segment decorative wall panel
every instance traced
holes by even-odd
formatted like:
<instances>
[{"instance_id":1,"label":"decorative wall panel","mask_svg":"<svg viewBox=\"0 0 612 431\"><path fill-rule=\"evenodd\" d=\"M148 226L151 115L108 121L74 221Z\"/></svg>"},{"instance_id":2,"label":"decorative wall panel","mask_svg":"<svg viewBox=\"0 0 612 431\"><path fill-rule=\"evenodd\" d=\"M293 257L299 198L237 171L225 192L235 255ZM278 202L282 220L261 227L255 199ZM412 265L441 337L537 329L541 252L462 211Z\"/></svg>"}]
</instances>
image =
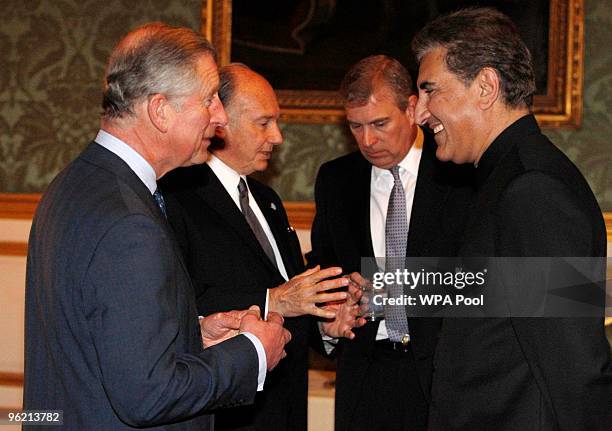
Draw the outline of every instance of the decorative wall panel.
<instances>
[{"instance_id":1,"label":"decorative wall panel","mask_svg":"<svg viewBox=\"0 0 612 431\"><path fill-rule=\"evenodd\" d=\"M43 191L52 178L85 146L97 131L100 94L100 83L106 58L115 42L129 29L143 22L159 20L200 29L200 0L109 0L104 2L89 0L4 0L0 20L0 192L22 193ZM604 211L612 211L612 52L612 11L608 6L610 0L585 0L585 51L584 110L582 128L574 131L545 130L546 134L575 162L587 178ZM287 124L282 127L286 142L275 152L271 166L262 178L277 190L283 199L293 201L312 201L314 180L320 164L356 148L347 130L343 125L305 125Z\"/></svg>"},{"instance_id":2,"label":"decorative wall panel","mask_svg":"<svg viewBox=\"0 0 612 431\"><path fill-rule=\"evenodd\" d=\"M163 21L200 30L199 0L145 0L141 1L121 0L4 0L0 17L0 192L42 192L56 174L93 138L98 127L98 118L101 95L101 80L106 60L113 46L129 29L147 21Z\"/></svg>"}]
</instances>

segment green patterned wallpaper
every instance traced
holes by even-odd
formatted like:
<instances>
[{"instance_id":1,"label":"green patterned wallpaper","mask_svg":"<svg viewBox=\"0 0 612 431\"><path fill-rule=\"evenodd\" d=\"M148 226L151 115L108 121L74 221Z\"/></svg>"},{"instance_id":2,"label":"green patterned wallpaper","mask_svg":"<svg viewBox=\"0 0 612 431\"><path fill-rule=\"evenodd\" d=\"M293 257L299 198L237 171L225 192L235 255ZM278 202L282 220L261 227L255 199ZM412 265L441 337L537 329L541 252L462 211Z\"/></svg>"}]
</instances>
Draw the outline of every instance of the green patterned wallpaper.
<instances>
[{"instance_id":1,"label":"green patterned wallpaper","mask_svg":"<svg viewBox=\"0 0 612 431\"><path fill-rule=\"evenodd\" d=\"M612 7L610 0L585 0L585 61L583 122L581 129L573 131L545 130L548 137L568 155L586 177L598 200L603 211L612 211L612 49Z\"/></svg>"},{"instance_id":2,"label":"green patterned wallpaper","mask_svg":"<svg viewBox=\"0 0 612 431\"><path fill-rule=\"evenodd\" d=\"M101 96L101 81L106 60L114 44L130 29L144 22L162 20L171 24L187 26L198 30L200 25L200 0L3 0L0 18L0 192L42 192L55 175L94 137L97 130Z\"/></svg>"},{"instance_id":3,"label":"green patterned wallpaper","mask_svg":"<svg viewBox=\"0 0 612 431\"><path fill-rule=\"evenodd\" d=\"M200 1L196 0L54 0L3 0L0 24L0 192L40 192L66 163L76 156L97 131L100 94L100 82L105 61L112 46L127 30L145 21L160 20L199 29ZM603 209L612 211L612 88L612 31L612 13L608 6L609 0L586 0L586 62L583 127L576 131L545 131L568 155L587 177ZM263 177L285 200L312 200L314 178L321 163L352 150L353 144L345 126L283 125L285 143L275 153L272 164Z\"/></svg>"}]
</instances>

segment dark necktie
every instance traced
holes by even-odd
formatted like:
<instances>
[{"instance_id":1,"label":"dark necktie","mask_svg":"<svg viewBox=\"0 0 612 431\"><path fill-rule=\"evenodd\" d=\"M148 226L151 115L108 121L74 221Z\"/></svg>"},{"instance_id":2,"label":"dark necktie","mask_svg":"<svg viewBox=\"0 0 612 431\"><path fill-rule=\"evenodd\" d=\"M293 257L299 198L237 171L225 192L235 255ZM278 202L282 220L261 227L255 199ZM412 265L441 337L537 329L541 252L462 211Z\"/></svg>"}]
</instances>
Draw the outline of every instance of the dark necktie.
<instances>
[{"instance_id":1,"label":"dark necktie","mask_svg":"<svg viewBox=\"0 0 612 431\"><path fill-rule=\"evenodd\" d=\"M165 218L167 218L167 214L165 201L159 189L156 189L156 190L153 195L154 198L157 204Z\"/></svg>"},{"instance_id":2,"label":"dark necktie","mask_svg":"<svg viewBox=\"0 0 612 431\"><path fill-rule=\"evenodd\" d=\"M405 261L408 231L408 224L406 210L406 195L399 174L399 166L394 166L390 171L394 179L394 185L389 199L385 227L385 271L394 273L396 269L402 269ZM386 305L384 309L386 325L390 341L398 342L408 335L408 326L406 314L404 306L394 306ZM395 283L388 286L388 297L399 298L403 293L403 286Z\"/></svg>"},{"instance_id":3,"label":"dark necktie","mask_svg":"<svg viewBox=\"0 0 612 431\"><path fill-rule=\"evenodd\" d=\"M249 204L248 188L243 178L241 178L238 186L240 207L243 214L247 222L251 228L262 248L275 267L277 267L276 259L271 245L263 229L256 216L250 207Z\"/></svg>"}]
</instances>

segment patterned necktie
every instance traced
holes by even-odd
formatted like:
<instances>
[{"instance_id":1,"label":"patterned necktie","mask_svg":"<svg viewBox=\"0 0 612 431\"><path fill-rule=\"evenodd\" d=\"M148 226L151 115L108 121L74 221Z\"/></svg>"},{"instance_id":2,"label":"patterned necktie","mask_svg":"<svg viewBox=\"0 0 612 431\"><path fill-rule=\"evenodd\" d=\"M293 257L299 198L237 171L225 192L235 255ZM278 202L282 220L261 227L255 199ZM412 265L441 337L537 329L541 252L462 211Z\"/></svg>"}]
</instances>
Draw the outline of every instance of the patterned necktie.
<instances>
[{"instance_id":1,"label":"patterned necktie","mask_svg":"<svg viewBox=\"0 0 612 431\"><path fill-rule=\"evenodd\" d=\"M156 189L156 190L153 195L154 198L157 204L165 218L167 218L167 214L165 201L159 189Z\"/></svg>"},{"instance_id":2,"label":"patterned necktie","mask_svg":"<svg viewBox=\"0 0 612 431\"><path fill-rule=\"evenodd\" d=\"M389 200L386 219L385 230L385 270L388 272L394 272L398 269L403 269L406 253L408 230L408 224L406 210L406 195L399 174L399 166L394 166L390 171L394 179L394 185ZM404 306L396 306L384 305L384 311L387 330L390 340L394 342L400 342L408 333L408 324ZM388 285L388 297L399 298L403 293L403 286L396 284Z\"/></svg>"},{"instance_id":3,"label":"patterned necktie","mask_svg":"<svg viewBox=\"0 0 612 431\"><path fill-rule=\"evenodd\" d=\"M242 177L238 185L239 197L239 201L242 212L246 220L265 253L276 268L278 269L273 249L263 229L256 216L249 205L248 187Z\"/></svg>"}]
</instances>

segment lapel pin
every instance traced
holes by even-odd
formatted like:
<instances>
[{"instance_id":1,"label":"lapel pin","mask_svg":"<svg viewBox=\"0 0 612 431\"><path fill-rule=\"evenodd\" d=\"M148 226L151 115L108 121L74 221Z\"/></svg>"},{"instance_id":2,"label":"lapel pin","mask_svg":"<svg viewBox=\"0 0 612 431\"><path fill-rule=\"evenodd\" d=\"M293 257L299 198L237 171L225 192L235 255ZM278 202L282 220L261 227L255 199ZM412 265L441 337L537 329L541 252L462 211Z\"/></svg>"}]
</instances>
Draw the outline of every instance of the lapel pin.
<instances>
[{"instance_id":1,"label":"lapel pin","mask_svg":"<svg viewBox=\"0 0 612 431\"><path fill-rule=\"evenodd\" d=\"M273 202L272 204L271 202L270 207L272 210L277 210L277 208L275 204Z\"/></svg>"},{"instance_id":2,"label":"lapel pin","mask_svg":"<svg viewBox=\"0 0 612 431\"><path fill-rule=\"evenodd\" d=\"M294 230L293 226L289 226L288 225L287 230L288 233L295 232L295 228Z\"/></svg>"}]
</instances>

